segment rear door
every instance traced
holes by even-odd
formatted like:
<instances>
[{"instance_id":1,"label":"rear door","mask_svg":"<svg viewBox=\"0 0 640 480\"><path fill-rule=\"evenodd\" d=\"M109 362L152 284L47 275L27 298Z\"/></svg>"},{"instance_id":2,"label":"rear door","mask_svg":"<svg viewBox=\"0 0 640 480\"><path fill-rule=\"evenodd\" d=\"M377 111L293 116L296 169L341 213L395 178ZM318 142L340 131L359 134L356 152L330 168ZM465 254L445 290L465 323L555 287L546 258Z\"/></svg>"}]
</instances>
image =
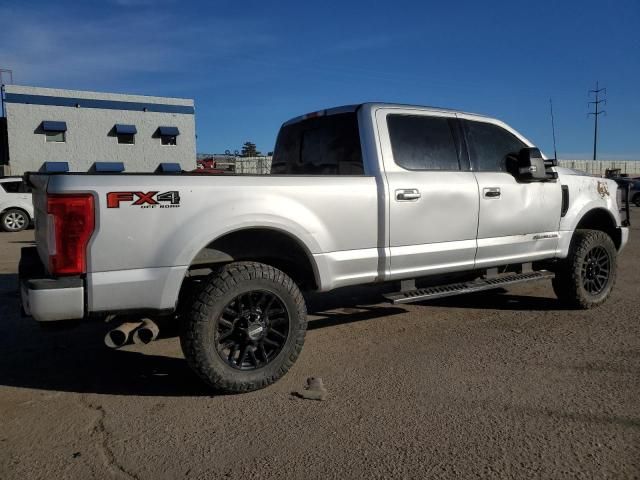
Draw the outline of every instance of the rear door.
<instances>
[{"instance_id":1,"label":"rear door","mask_svg":"<svg viewBox=\"0 0 640 480\"><path fill-rule=\"evenodd\" d=\"M390 279L394 279L471 269L474 264L479 203L477 183L473 173L469 170L461 134L455 115L447 112L434 112L414 109L384 108L375 112L388 191Z\"/></svg>"},{"instance_id":2,"label":"rear door","mask_svg":"<svg viewBox=\"0 0 640 480\"><path fill-rule=\"evenodd\" d=\"M480 201L477 242L478 246L475 265L479 268L503 264L525 262L554 256L557 248L562 196L560 183L556 181L521 183L511 174L506 171L506 156L510 153L516 153L523 148L531 145L501 124L488 121L468 118L461 120L466 136L471 166L479 185Z\"/></svg>"}]
</instances>

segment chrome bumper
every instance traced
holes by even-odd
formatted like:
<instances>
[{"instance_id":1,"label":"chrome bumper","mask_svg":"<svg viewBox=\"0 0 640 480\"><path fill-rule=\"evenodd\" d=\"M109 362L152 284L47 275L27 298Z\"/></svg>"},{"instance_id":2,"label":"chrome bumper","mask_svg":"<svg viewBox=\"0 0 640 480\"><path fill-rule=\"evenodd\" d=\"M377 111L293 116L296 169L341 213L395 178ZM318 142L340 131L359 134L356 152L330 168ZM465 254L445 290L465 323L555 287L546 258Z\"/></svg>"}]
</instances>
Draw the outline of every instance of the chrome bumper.
<instances>
[{"instance_id":1,"label":"chrome bumper","mask_svg":"<svg viewBox=\"0 0 640 480\"><path fill-rule=\"evenodd\" d=\"M85 312L84 303L84 280L79 277L65 277L57 279L47 278L44 274L44 269L34 247L26 247L22 249L19 267L19 280L21 295L22 312L40 322L82 319Z\"/></svg>"}]
</instances>

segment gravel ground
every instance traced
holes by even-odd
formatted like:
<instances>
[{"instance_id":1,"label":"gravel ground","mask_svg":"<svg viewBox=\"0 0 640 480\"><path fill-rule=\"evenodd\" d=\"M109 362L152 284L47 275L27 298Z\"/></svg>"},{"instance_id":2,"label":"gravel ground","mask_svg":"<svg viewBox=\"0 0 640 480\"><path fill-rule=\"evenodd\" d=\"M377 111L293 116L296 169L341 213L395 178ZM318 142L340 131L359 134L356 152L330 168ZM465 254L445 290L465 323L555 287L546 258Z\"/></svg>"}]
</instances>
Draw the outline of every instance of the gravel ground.
<instances>
[{"instance_id":1,"label":"gravel ground","mask_svg":"<svg viewBox=\"0 0 640 480\"><path fill-rule=\"evenodd\" d=\"M403 306L379 304L379 289L352 289L312 300L313 315L303 353L288 376L267 389L239 396L211 396L188 369L176 338L164 338L142 348L131 346L112 352L101 344L107 326L95 322L64 330L41 329L33 320L19 318L15 276L19 247L30 244L34 233L0 234L0 479L100 478L147 479L180 478L459 478L482 477L523 478L640 478L640 229L635 227L630 244L620 258L618 284L608 304L591 312L561 310L547 282L527 284L496 292ZM308 376L322 376L329 391L329 399L321 403L293 397Z\"/></svg>"}]
</instances>

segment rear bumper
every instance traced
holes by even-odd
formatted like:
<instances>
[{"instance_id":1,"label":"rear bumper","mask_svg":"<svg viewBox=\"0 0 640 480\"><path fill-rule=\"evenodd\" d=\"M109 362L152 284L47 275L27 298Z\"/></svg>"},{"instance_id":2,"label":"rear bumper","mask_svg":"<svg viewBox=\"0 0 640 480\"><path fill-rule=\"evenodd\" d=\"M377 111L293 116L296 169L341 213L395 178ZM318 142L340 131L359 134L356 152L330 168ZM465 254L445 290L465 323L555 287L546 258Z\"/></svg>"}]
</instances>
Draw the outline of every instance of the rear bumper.
<instances>
[{"instance_id":1,"label":"rear bumper","mask_svg":"<svg viewBox=\"0 0 640 480\"><path fill-rule=\"evenodd\" d=\"M22 249L19 267L19 280L23 313L32 316L36 321L43 322L82 319L85 314L85 307L84 280L79 277L67 277L55 279L46 277L44 268L39 258L35 247L26 247Z\"/></svg>"}]
</instances>

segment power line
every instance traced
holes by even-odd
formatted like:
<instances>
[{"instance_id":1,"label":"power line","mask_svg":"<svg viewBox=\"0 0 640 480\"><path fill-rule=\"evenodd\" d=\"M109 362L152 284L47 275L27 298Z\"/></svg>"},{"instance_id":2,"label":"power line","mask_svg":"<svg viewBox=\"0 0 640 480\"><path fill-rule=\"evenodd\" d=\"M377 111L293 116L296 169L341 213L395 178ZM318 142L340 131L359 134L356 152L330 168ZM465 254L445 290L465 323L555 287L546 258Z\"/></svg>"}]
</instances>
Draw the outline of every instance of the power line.
<instances>
[{"instance_id":1,"label":"power line","mask_svg":"<svg viewBox=\"0 0 640 480\"><path fill-rule=\"evenodd\" d=\"M594 115L594 136L593 157L594 162L597 157L598 124L598 118L602 113L606 114L606 110L600 110L600 104L603 103L606 105L606 99L601 99L600 96L601 93L606 94L606 88L600 88L597 81L595 90L589 90L589 95L594 94L595 96L595 101L588 102L589 108L592 108L589 106L594 105L595 111L593 112L589 112L588 115Z\"/></svg>"}]
</instances>

